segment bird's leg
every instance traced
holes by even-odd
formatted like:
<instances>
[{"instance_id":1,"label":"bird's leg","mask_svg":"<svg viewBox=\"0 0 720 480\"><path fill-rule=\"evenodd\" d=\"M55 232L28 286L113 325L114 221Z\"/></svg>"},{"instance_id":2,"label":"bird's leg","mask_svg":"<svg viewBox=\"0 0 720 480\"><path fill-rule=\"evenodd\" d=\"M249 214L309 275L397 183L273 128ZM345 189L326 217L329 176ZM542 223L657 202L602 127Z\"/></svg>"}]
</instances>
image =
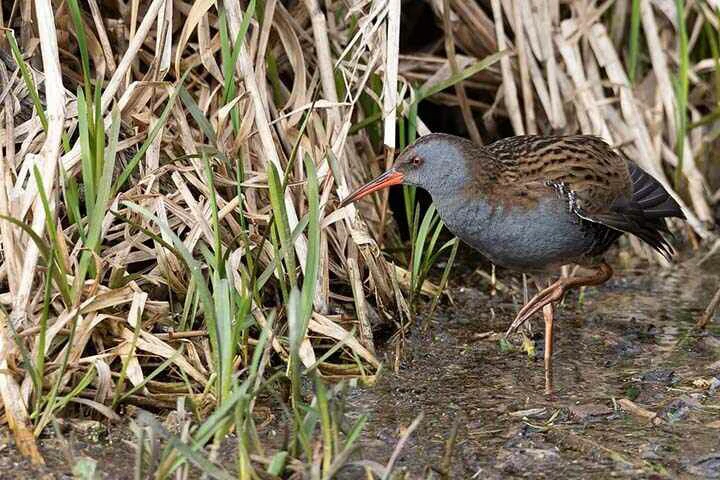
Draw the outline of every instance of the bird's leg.
<instances>
[{"instance_id":1,"label":"bird's leg","mask_svg":"<svg viewBox=\"0 0 720 480\"><path fill-rule=\"evenodd\" d=\"M548 287L541 291L522 308L507 331L506 335L510 334L520 325L545 306L561 300L564 295L568 290L582 286L590 286L599 285L605 282L611 278L613 273L612 268L604 262L596 267L596 271L594 275L582 276L574 276L560 279Z\"/></svg>"},{"instance_id":2,"label":"bird's leg","mask_svg":"<svg viewBox=\"0 0 720 480\"><path fill-rule=\"evenodd\" d=\"M545 377L545 391L548 396L552 393L552 380L553 374L552 365L553 343L553 331L554 311L554 307L553 303L549 303L542 307L545 324L545 344L544 355Z\"/></svg>"}]
</instances>

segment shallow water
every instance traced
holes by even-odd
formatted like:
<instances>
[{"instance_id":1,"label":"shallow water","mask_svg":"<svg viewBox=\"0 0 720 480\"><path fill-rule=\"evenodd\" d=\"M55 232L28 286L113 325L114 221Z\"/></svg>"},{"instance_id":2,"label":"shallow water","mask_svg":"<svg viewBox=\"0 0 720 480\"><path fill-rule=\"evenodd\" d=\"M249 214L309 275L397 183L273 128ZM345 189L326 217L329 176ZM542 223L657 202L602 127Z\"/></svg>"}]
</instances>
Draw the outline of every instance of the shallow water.
<instances>
[{"instance_id":1,"label":"shallow water","mask_svg":"<svg viewBox=\"0 0 720 480\"><path fill-rule=\"evenodd\" d=\"M425 417L407 443L396 463L412 478L440 477L452 425L457 421L458 429L447 478L506 478L510 476L538 478L676 477L695 478L720 478L720 330L717 317L707 332L699 334L691 330L720 283L717 267L698 268L692 260L671 269L656 271L620 271L603 287L586 289L582 306L578 304L578 294L569 294L560 310L555 325L554 394L545 396L541 317L534 320L536 356L533 360L519 348L511 352L500 347L499 336L487 332L503 332L517 310L506 295L488 296L486 283L476 276L478 288L468 286L451 288L455 304L438 309L425 333L418 327L406 338L404 360L398 373L387 372L374 387L358 390L350 395L348 410L354 416L367 412L371 418L363 438L363 456L385 463L402 431L422 412ZM659 416L655 422L625 412L618 405L619 399L630 399Z\"/></svg>"}]
</instances>

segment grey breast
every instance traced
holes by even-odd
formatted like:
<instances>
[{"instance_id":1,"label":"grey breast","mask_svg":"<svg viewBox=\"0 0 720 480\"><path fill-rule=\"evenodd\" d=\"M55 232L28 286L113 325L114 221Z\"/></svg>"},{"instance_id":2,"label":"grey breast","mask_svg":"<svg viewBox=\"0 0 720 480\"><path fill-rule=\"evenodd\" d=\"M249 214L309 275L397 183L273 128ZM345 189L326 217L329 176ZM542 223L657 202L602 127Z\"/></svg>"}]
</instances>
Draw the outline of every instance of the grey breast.
<instances>
[{"instance_id":1,"label":"grey breast","mask_svg":"<svg viewBox=\"0 0 720 480\"><path fill-rule=\"evenodd\" d=\"M484 200L468 200L457 197L442 199L436 204L441 217L448 229L463 241L477 250L498 266L525 272L540 271L571 263L576 263L593 248L596 239L580 218L569 210L567 203L558 198L550 196L540 200L538 204L529 209L518 206L509 207L500 205L492 206Z\"/></svg>"}]
</instances>

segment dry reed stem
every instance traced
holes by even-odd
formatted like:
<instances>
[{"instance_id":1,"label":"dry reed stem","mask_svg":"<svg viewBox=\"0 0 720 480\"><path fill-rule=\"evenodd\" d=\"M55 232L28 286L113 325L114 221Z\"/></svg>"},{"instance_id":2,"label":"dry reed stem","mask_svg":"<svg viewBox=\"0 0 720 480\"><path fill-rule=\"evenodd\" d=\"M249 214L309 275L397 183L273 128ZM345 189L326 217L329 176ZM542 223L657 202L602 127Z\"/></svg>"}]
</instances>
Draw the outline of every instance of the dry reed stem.
<instances>
[{"instance_id":1,"label":"dry reed stem","mask_svg":"<svg viewBox=\"0 0 720 480\"><path fill-rule=\"evenodd\" d=\"M285 311L278 303L287 271L275 269L278 252L269 235L268 167L283 171L294 147L298 148L283 199L292 226L308 212L306 156L314 162L319 183L321 232L319 269L308 335L301 341L302 364L312 367L328 348L339 346L336 354L317 365L321 374L335 378L357 375L371 379L379 365L372 348L370 291L381 318L404 318L409 309L400 291L410 283L408 270L387 262L374 239L385 227L386 209L377 200L335 211L336 199L386 166L382 146L395 147L396 116L409 110L412 88L433 86L506 45L517 54L428 99L441 105L459 106L469 129L481 114L492 137L508 118L515 133L591 133L604 137L664 183L679 163L675 149L677 95L672 86L677 29L673 2L642 2L643 55L633 86L627 78L627 34L603 27L603 12L612 7L613 25L625 25L620 1L560 3L554 0L431 1L437 22L448 34L415 51L401 51L398 40L403 24L399 0L326 3L306 0L287 10L282 1L263 1L262 22L253 18L238 58L233 97L225 99L219 8L226 8L230 39L235 39L242 17L241 2L131 1L120 5L118 18L110 18L103 0L81 2L92 73L103 83L101 122L109 130L113 103L122 121L117 168L123 168L157 125L159 129L126 186L108 200L101 227L101 244L91 258L98 272L68 304L52 284L44 351L40 352L40 321L43 304L43 270L24 231L9 222L1 221L0 302L24 330L18 332L34 358L45 353L45 377L58 381L60 395L68 394L88 371L95 370L94 382L74 400L109 418L116 389L143 385L156 362L172 359L170 368L122 401L136 404L174 407L177 398L188 395L204 409L217 400L209 381L214 369L204 307L192 302L197 291L183 262L170 247L173 233L200 263L203 276L213 270L205 254L215 241L209 185L201 153L210 153L221 246L229 279L239 294L246 295L249 259L257 260L257 275L267 272L266 282L251 303L250 316L255 322L233 364L240 371L256 346L258 330L276 318L259 372L288 357ZM46 134L16 64L0 59L0 213L34 224L35 231L46 237L32 166L39 157L51 203L65 200L70 176L82 183L76 88L83 79L66 3L55 11L53 30L41 29L42 64L47 63L48 31L57 37L62 73L39 63L30 2L15 11L19 42L52 121ZM671 193L681 202L695 236L716 238L706 225L718 196L709 193L707 173L718 122L701 123L717 102L712 78L717 64L710 57L691 64L688 118L697 125L686 135L680 189ZM5 326L0 344L0 386L5 420L27 426L27 410L41 392L35 392L29 373L23 370L12 333ZM64 203L56 203L57 255L73 283L85 245ZM720 25L705 2L686 6L690 48L699 48L706 24L716 32ZM303 231L293 245L300 279L305 268L306 241ZM177 97L166 118L161 115L184 73L186 97ZM168 230L128 209L127 201L149 210ZM359 323L333 313L353 303ZM243 168L242 196L237 195L235 159ZM58 131L67 133L71 149L61 153ZM121 365L126 365L127 387L118 385ZM390 226L384 238L396 243L397 230ZM61 376L60 366L67 351L69 369ZM430 132L420 116L416 133ZM438 294L436 286L425 283L422 292ZM58 105L65 109L65 121L57 120ZM193 393L177 386L186 378ZM213 134L192 113L205 118ZM70 343L73 321L79 329ZM645 254L638 241L629 245Z\"/></svg>"},{"instance_id":2,"label":"dry reed stem","mask_svg":"<svg viewBox=\"0 0 720 480\"><path fill-rule=\"evenodd\" d=\"M516 50L520 74L525 122L528 134L537 134L537 129L533 93L531 89L529 68L527 57L530 53L527 48L526 43L526 37L522 20L522 11L521 0L512 0L511 9L513 13L513 19L516 42Z\"/></svg>"},{"instance_id":3,"label":"dry reed stem","mask_svg":"<svg viewBox=\"0 0 720 480\"><path fill-rule=\"evenodd\" d=\"M364 291L357 261L353 258L348 258L347 262L348 266L349 281L353 290L353 296L355 300L355 307L358 323L359 339L362 344L372 352L374 352L374 345L372 329L368 316L368 309L364 295Z\"/></svg>"},{"instance_id":4,"label":"dry reed stem","mask_svg":"<svg viewBox=\"0 0 720 480\"><path fill-rule=\"evenodd\" d=\"M25 250L19 284L13 300L13 308L10 315L0 327L0 373L0 389L6 416L20 452L31 459L33 463L44 463L30 429L30 421L27 410L20 396L19 386L8 372L8 360L17 350L10 330L16 331L27 324L30 294L40 253L38 245L31 241ZM63 87L55 26L55 19L51 4L46 0L38 0L35 5L45 77L45 89L47 126L45 139L38 155L30 156L26 161L36 166L42 173L43 188L50 199L50 215L54 215L54 190L65 117L65 91ZM32 229L38 235L43 235L46 213L40 199L34 201Z\"/></svg>"},{"instance_id":5,"label":"dry reed stem","mask_svg":"<svg viewBox=\"0 0 720 480\"><path fill-rule=\"evenodd\" d=\"M453 30L451 22L450 7L450 0L443 0L442 13L443 11L443 24L445 32L445 48L451 73L455 75L460 72L455 49L455 43ZM458 100L466 127L472 140L477 144L482 144L483 142L471 111L463 82L459 82L455 87Z\"/></svg>"},{"instance_id":6,"label":"dry reed stem","mask_svg":"<svg viewBox=\"0 0 720 480\"><path fill-rule=\"evenodd\" d=\"M384 143L391 150L395 150L395 138L398 97L398 74L400 31L401 5L400 0L388 0L387 28L386 39L387 43L386 54L383 100L384 136Z\"/></svg>"},{"instance_id":7,"label":"dry reed stem","mask_svg":"<svg viewBox=\"0 0 720 480\"><path fill-rule=\"evenodd\" d=\"M514 132L518 135L523 135L525 131L523 124L517 95L517 91L514 76L511 69L510 58L505 55L500 61L503 80L502 84L504 91L504 99L506 107L509 113ZM507 49L507 44L503 24L503 17L500 2L500 0L491 0L492 9L495 22L495 27L498 49L501 51Z\"/></svg>"}]
</instances>

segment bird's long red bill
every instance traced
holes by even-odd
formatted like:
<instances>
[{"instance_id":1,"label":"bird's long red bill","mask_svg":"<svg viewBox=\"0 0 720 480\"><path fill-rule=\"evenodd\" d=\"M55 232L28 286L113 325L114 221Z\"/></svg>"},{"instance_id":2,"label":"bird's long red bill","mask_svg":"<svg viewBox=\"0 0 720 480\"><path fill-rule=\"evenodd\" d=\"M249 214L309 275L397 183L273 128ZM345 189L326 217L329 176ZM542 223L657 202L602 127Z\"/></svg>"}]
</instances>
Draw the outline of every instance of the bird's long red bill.
<instances>
[{"instance_id":1,"label":"bird's long red bill","mask_svg":"<svg viewBox=\"0 0 720 480\"><path fill-rule=\"evenodd\" d=\"M401 172L391 169L356 190L343 200L340 205L340 208L344 207L371 193L394 185L398 185L403 182L404 176Z\"/></svg>"}]
</instances>

